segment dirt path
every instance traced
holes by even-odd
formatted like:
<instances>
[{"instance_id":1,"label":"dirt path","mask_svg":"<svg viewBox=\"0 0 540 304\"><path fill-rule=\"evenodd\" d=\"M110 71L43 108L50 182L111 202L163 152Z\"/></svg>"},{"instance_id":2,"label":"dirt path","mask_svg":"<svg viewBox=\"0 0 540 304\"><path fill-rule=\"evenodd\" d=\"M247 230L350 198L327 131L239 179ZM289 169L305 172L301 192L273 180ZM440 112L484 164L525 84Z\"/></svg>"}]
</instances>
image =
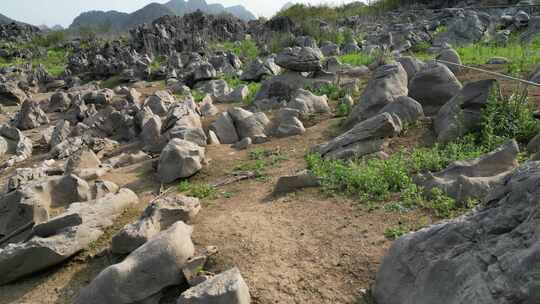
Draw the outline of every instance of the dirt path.
<instances>
[{"instance_id":1,"label":"dirt path","mask_svg":"<svg viewBox=\"0 0 540 304\"><path fill-rule=\"evenodd\" d=\"M390 243L383 235L386 228L397 225L401 221L414 221L416 215L410 213L405 216L386 212L382 209L371 211L364 210L359 204L341 197L332 197L322 193L317 189L301 191L287 196L275 198L270 195L278 177L305 168L304 156L310 147L326 138L337 120L326 120L310 128L304 135L281 139L274 139L266 144L254 146L257 150L279 151L283 161L265 168L265 179L240 181L217 190L217 199L203 201L203 209L195 222L194 242L200 249L213 244L220 252L209 262L209 271L220 271L236 265L240 268L250 287L255 303L354 303L361 290L369 288L375 274L379 261ZM93 247L66 263L45 272L0 288L0 303L53 303L58 304L71 303L81 287L89 283L102 269L117 261L107 251L111 236L125 224L137 218L159 187L153 177L152 160L109 173L105 179L130 188L137 192L142 200L140 205L127 211L117 223ZM192 179L191 183L210 183L230 174L237 166L251 162L247 151L236 151L225 145L208 147L207 152L210 164Z\"/></svg>"}]
</instances>

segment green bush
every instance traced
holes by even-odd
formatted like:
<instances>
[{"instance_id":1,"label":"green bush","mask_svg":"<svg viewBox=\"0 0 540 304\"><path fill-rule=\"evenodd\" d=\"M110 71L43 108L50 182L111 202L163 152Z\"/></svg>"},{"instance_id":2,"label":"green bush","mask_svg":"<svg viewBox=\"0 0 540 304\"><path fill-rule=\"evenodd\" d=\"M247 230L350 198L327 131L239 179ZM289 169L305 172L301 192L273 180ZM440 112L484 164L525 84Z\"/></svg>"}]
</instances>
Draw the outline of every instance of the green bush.
<instances>
[{"instance_id":1,"label":"green bush","mask_svg":"<svg viewBox=\"0 0 540 304\"><path fill-rule=\"evenodd\" d=\"M316 88L314 88L310 86L305 87L305 89L310 91L314 94L320 96L326 95L330 100L338 100L346 96L346 91L341 88L338 84L332 83L326 83Z\"/></svg>"},{"instance_id":2,"label":"green bush","mask_svg":"<svg viewBox=\"0 0 540 304\"><path fill-rule=\"evenodd\" d=\"M248 106L253 104L254 101L256 96L262 85L261 83L260 83L253 82L248 84L249 93L244 101L244 104Z\"/></svg>"},{"instance_id":3,"label":"green bush","mask_svg":"<svg viewBox=\"0 0 540 304\"><path fill-rule=\"evenodd\" d=\"M529 101L527 89L519 93L515 93L508 97L501 97L496 94L491 94L490 98L486 107L482 113L482 121L481 136L483 144L488 149L493 149L499 146L507 140L513 138L522 144L526 144L535 136L540 132L540 122L534 118L533 114L535 110L535 106Z\"/></svg>"},{"instance_id":4,"label":"green bush","mask_svg":"<svg viewBox=\"0 0 540 304\"><path fill-rule=\"evenodd\" d=\"M225 42L223 45L224 48L232 52L243 60L248 62L253 60L257 58L260 52L258 47L254 40L249 39L245 39L245 40L237 42Z\"/></svg>"}]
</instances>

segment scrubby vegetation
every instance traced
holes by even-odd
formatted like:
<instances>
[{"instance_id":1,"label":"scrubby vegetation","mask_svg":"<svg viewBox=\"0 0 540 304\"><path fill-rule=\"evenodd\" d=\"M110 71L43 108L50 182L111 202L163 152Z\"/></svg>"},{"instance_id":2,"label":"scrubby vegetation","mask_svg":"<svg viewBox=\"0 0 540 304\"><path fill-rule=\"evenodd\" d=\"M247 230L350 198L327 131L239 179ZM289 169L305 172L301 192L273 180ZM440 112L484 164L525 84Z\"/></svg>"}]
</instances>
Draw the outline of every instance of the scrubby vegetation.
<instances>
[{"instance_id":1,"label":"scrubby vegetation","mask_svg":"<svg viewBox=\"0 0 540 304\"><path fill-rule=\"evenodd\" d=\"M18 56L14 56L9 58L4 57L0 58L0 67L6 67L10 66L19 67L26 63L31 63L33 67L35 67L41 64L53 76L59 76L65 71L69 54L71 50L65 46L66 36L64 32L59 31L43 35L37 35L31 42L18 44L10 43L1 46L4 49L15 54L24 54L30 58L22 58Z\"/></svg>"},{"instance_id":2,"label":"scrubby vegetation","mask_svg":"<svg viewBox=\"0 0 540 304\"><path fill-rule=\"evenodd\" d=\"M226 42L221 45L222 48L232 52L243 60L243 61L250 62L258 57L260 51L255 41L251 39L244 39L246 40L235 42Z\"/></svg>"},{"instance_id":3,"label":"scrubby vegetation","mask_svg":"<svg viewBox=\"0 0 540 304\"><path fill-rule=\"evenodd\" d=\"M439 171L447 167L451 162L475 158L493 150L509 139L515 138L520 144L525 145L540 131L540 125L533 117L533 107L526 97L525 93L521 94L516 93L506 99L493 93L483 113L483 118L480 130L462 137L458 140L445 145L437 144L430 147L403 148L392 154L389 159L369 158L357 159L348 161L336 160L326 160L315 154L309 154L306 158L309 169L321 179L323 190L328 193L343 194L356 198L363 202L397 201L401 209L424 208L431 211L437 216L443 218L451 217L477 204L472 201L461 205L437 189L427 194L413 182L413 176L418 173L433 172ZM394 236L396 231L388 233Z\"/></svg>"}]
</instances>

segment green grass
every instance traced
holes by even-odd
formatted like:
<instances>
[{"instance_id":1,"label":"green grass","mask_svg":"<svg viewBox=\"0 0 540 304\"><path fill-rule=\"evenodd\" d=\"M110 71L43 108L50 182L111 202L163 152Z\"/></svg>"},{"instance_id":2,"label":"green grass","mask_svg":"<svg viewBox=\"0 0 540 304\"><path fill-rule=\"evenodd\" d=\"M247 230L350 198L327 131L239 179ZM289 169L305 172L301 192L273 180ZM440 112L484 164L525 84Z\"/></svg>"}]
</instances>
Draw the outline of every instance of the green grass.
<instances>
[{"instance_id":1,"label":"green grass","mask_svg":"<svg viewBox=\"0 0 540 304\"><path fill-rule=\"evenodd\" d=\"M67 66L69 51L65 49L58 48L48 49L45 56L33 58L33 59L26 60L19 58L13 58L9 60L3 59L5 58L0 58L0 67L6 67L10 66L19 67L28 62L32 64L33 67L37 67L41 63L45 68L52 76L57 77L61 76L65 70Z\"/></svg>"},{"instance_id":2,"label":"green grass","mask_svg":"<svg viewBox=\"0 0 540 304\"><path fill-rule=\"evenodd\" d=\"M487 106L483 111L482 120L481 137L483 141L483 145L489 149L493 149L499 146L508 139L515 138L520 144L525 145L535 136L540 133L540 122L534 118L533 114L536 108L528 98L528 93L525 89L520 92L516 92L507 97L500 97L494 94L491 95Z\"/></svg>"},{"instance_id":3,"label":"green grass","mask_svg":"<svg viewBox=\"0 0 540 304\"><path fill-rule=\"evenodd\" d=\"M248 106L253 104L255 97L263 84L259 83L253 82L248 84L249 93L244 101L244 104Z\"/></svg>"},{"instance_id":4,"label":"green grass","mask_svg":"<svg viewBox=\"0 0 540 304\"><path fill-rule=\"evenodd\" d=\"M374 62L377 58L377 56L372 54L372 55L367 54L363 53L358 53L354 54L350 54L339 56L338 58L342 64L347 64L355 66L368 65L369 65Z\"/></svg>"},{"instance_id":5,"label":"green grass","mask_svg":"<svg viewBox=\"0 0 540 304\"><path fill-rule=\"evenodd\" d=\"M191 90L191 94L194 100L194 101L198 103L202 101L206 95L206 94L203 93L199 91L194 89L195 90Z\"/></svg>"},{"instance_id":6,"label":"green grass","mask_svg":"<svg viewBox=\"0 0 540 304\"><path fill-rule=\"evenodd\" d=\"M250 39L246 39L238 42L226 42L218 46L218 48L222 48L226 50L230 51L239 57L244 61L249 62L255 60L259 55L260 51L255 41Z\"/></svg>"},{"instance_id":7,"label":"green grass","mask_svg":"<svg viewBox=\"0 0 540 304\"><path fill-rule=\"evenodd\" d=\"M338 100L344 97L345 97L347 92L338 85L334 83L329 83L321 85L317 88L315 88L308 86L304 89L311 91L314 94L320 96L326 95L330 100Z\"/></svg>"},{"instance_id":8,"label":"green grass","mask_svg":"<svg viewBox=\"0 0 540 304\"><path fill-rule=\"evenodd\" d=\"M119 76L113 76L101 82L101 87L104 88L113 89L121 84L121 77Z\"/></svg>"},{"instance_id":9,"label":"green grass","mask_svg":"<svg viewBox=\"0 0 540 304\"><path fill-rule=\"evenodd\" d=\"M268 150L261 148L254 148L248 152L249 160L240 164L234 168L234 172L247 171L251 171L255 173L255 176L258 180L263 181L267 180L267 170L271 168L288 159L286 155L279 150Z\"/></svg>"},{"instance_id":10,"label":"green grass","mask_svg":"<svg viewBox=\"0 0 540 304\"><path fill-rule=\"evenodd\" d=\"M412 149L402 149L396 152L387 160L369 158L355 159L349 161L335 160L326 160L315 154L309 154L306 158L309 169L320 178L323 191L330 193L345 195L358 199L367 204L399 198L398 204L391 204L391 210L404 210L420 207L431 211L440 218L449 218L475 206L477 202L472 201L459 203L443 194L441 190L435 189L428 195L413 182L413 176L418 173L435 172L442 170L454 161L472 159L485 154L495 149L508 140L515 138L522 146L527 144L536 134L540 133L540 122L533 117L534 106L528 101L525 90L521 95L517 93L507 97L491 94L486 107L482 112L482 120L480 129L446 145L436 144L430 147L420 147Z\"/></svg>"},{"instance_id":11,"label":"green grass","mask_svg":"<svg viewBox=\"0 0 540 304\"><path fill-rule=\"evenodd\" d=\"M393 226L388 228L384 231L384 235L387 239L391 240L395 240L404 235L408 233L411 230L401 225L396 225L398 226Z\"/></svg>"},{"instance_id":12,"label":"green grass","mask_svg":"<svg viewBox=\"0 0 540 304\"><path fill-rule=\"evenodd\" d=\"M424 197L423 190L417 187L412 178L417 173L442 170L454 161L475 158L487 152L483 146L476 144L476 140L471 135L464 137L461 141L443 145L436 145L432 147L417 148L410 151L402 150L392 155L388 160L374 159L362 159L349 161L333 160L325 160L313 153L307 156L308 168L321 179L323 191L330 193L344 194L358 199L364 202L379 202L390 199L397 193L404 208L422 207L433 211L437 216L448 217L461 208L451 199L441 194L435 193L429 197Z\"/></svg>"},{"instance_id":13,"label":"green grass","mask_svg":"<svg viewBox=\"0 0 540 304\"><path fill-rule=\"evenodd\" d=\"M522 76L532 70L540 61L540 39L537 39L530 44L525 44L514 40L505 46L500 46L493 44L480 43L468 46L458 47L456 50L460 56L463 63L467 65L481 65L486 64L489 59L495 57L504 57L510 60L512 62L507 65L507 73L514 76Z\"/></svg>"},{"instance_id":14,"label":"green grass","mask_svg":"<svg viewBox=\"0 0 540 304\"><path fill-rule=\"evenodd\" d=\"M201 199L213 200L218 198L218 194L217 189L211 185L204 183L200 183L194 184L184 179L179 185L178 190L183 193L189 196L194 197Z\"/></svg>"}]
</instances>

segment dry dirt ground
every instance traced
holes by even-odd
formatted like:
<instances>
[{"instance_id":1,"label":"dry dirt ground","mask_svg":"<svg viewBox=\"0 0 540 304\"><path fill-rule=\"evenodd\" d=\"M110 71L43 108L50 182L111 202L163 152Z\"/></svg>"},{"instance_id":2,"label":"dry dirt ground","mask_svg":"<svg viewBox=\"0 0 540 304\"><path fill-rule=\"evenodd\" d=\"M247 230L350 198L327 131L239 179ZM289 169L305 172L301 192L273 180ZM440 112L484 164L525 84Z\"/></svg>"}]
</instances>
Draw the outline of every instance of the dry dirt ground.
<instances>
[{"instance_id":1,"label":"dry dirt ground","mask_svg":"<svg viewBox=\"0 0 540 304\"><path fill-rule=\"evenodd\" d=\"M220 252L209 261L206 270L218 272L233 266L239 267L250 288L254 304L284 303L360 303L359 296L372 285L381 258L392 242L384 238L384 230L402 224L408 227L420 227L432 223L432 218L421 210L402 214L388 211L380 206L375 208L341 196L325 194L318 189L310 189L279 197L271 196L273 188L279 177L306 168L304 157L310 147L329 138L337 127L338 119L333 118L322 121L310 127L304 135L275 140L252 147L278 153L281 161L266 167L265 178L245 180L218 188L216 198L203 200L203 208L194 223L193 241L200 250L210 245L217 246ZM111 229L90 248L63 264L10 285L0 287L0 304L15 303L31 304L35 303L60 304L71 303L81 287L87 284L103 269L119 260L108 252L111 236L123 226L137 218L148 202L154 198L160 186L156 181L152 167L153 159L108 173L104 178L136 191L141 201L137 207L127 210ZM207 147L208 166L189 181L193 184L211 183L228 176L240 165L251 162L248 151L237 151L226 145ZM429 130L414 130L393 141L389 149L409 147L430 138ZM10 172L2 172L0 177L4 178ZM474 79L476 75L468 75L465 79ZM178 184L164 186L173 186L176 192ZM6 118L0 115L0 122Z\"/></svg>"}]
</instances>

